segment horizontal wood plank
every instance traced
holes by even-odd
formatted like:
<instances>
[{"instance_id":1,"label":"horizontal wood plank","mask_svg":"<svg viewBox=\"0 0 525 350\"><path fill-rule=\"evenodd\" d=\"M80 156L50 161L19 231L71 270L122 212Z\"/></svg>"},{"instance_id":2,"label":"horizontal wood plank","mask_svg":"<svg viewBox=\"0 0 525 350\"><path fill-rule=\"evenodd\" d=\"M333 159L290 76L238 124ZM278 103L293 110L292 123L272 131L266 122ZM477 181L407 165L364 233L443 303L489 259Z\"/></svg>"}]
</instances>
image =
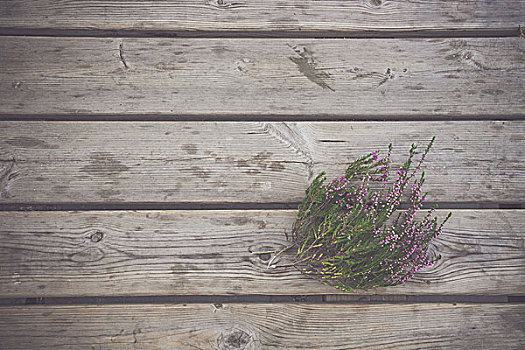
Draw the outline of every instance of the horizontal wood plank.
<instances>
[{"instance_id":1,"label":"horizontal wood plank","mask_svg":"<svg viewBox=\"0 0 525 350\"><path fill-rule=\"evenodd\" d=\"M525 304L463 304L339 305L305 304L214 304L158 305L141 305L79 306L40 306L0 307L0 346L4 349L70 349L74 348L99 349L230 349L387 349L522 349L525 345Z\"/></svg>"},{"instance_id":2,"label":"horizontal wood plank","mask_svg":"<svg viewBox=\"0 0 525 350\"><path fill-rule=\"evenodd\" d=\"M0 297L110 296L157 295L213 295L274 294L293 295L338 293L338 290L301 275L294 267L267 269L269 256L251 253L279 249L288 245L283 231L292 227L296 211L195 211L0 212ZM525 231L523 226L525 211L515 210L455 210L443 233L432 248L431 254L441 254L443 258L438 263L419 272L414 279L405 285L362 292L367 294L523 295L525 288ZM289 252L278 262L285 264L292 259L293 253ZM448 212L440 211L443 217Z\"/></svg>"},{"instance_id":3,"label":"horizontal wood plank","mask_svg":"<svg viewBox=\"0 0 525 350\"><path fill-rule=\"evenodd\" d=\"M426 164L428 199L434 202L520 203L525 196L525 121L399 122L301 122L297 123L253 122L56 122L0 121L0 203L113 203L117 202L206 203L240 203L299 202L313 177L324 170L330 178L340 176L349 163L364 154L377 149L385 150L391 141L394 145L394 164L402 165L412 142L425 146L434 134L437 138Z\"/></svg>"},{"instance_id":4,"label":"horizontal wood plank","mask_svg":"<svg viewBox=\"0 0 525 350\"><path fill-rule=\"evenodd\" d=\"M521 0L513 1L494 1L486 0L465 2L460 0L412 1L367 0L359 1L332 0L328 1L319 1L309 0L284 2L275 0L261 1L232 0L138 1L104 1L68 0L64 1L48 0L20 0L16 1L2 0L0 4L0 28L43 29L53 29L70 30L79 29L92 30L125 31L134 30L150 32L161 31L186 31L192 33L200 31L266 31L325 31L332 32L342 31L361 32L381 29L387 32L391 30L455 29L478 29L516 27L523 23L525 2Z\"/></svg>"},{"instance_id":5,"label":"horizontal wood plank","mask_svg":"<svg viewBox=\"0 0 525 350\"><path fill-rule=\"evenodd\" d=\"M74 116L95 114L154 115L260 116L323 117L353 118L414 116L469 117L523 116L525 101L523 93L525 77L525 41L518 38L427 39L423 40L393 39L157 39L2 37L0 41L0 114L15 115L53 114Z\"/></svg>"}]
</instances>

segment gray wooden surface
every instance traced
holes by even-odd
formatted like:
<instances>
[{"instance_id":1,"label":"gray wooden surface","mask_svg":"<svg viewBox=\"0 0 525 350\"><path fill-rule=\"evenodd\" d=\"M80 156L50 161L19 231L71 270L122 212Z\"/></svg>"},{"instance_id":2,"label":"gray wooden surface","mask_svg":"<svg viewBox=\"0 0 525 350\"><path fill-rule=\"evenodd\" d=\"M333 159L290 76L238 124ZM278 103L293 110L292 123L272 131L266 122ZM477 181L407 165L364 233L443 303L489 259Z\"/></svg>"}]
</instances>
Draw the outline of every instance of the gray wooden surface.
<instances>
[{"instance_id":1,"label":"gray wooden surface","mask_svg":"<svg viewBox=\"0 0 525 350\"><path fill-rule=\"evenodd\" d=\"M394 145L394 165L400 165L408 153L412 141L424 148L434 134L438 138L426 162L428 199L432 202L458 202L515 203L525 198L525 169L523 165L525 145L525 125L524 121L358 122L301 122L297 123L247 122L56 122L0 121L0 203L61 203L106 202L218 203L235 202L239 203L300 202L310 181L321 171L327 171L329 178L340 176L350 161L376 149L385 150L391 141Z\"/></svg>"},{"instance_id":2,"label":"gray wooden surface","mask_svg":"<svg viewBox=\"0 0 525 350\"><path fill-rule=\"evenodd\" d=\"M0 295L7 297L82 296L98 295L103 296L172 295L318 294L339 293L336 289L324 285L316 280L305 278L294 268L267 269L267 263L271 256L251 253L280 249L288 245L283 230L291 228L296 215L295 211L276 210L272 211L236 211L197 210L193 211L134 211L46 212L0 212ZM525 231L523 227L524 215L521 210L455 210L440 239L434 245L430 254L443 256L442 260L420 272L414 280L402 286L372 290L367 293L382 294L524 295L525 291ZM294 257L291 253L280 260L283 265ZM439 211L441 218L449 212Z\"/></svg>"},{"instance_id":3,"label":"gray wooden surface","mask_svg":"<svg viewBox=\"0 0 525 350\"><path fill-rule=\"evenodd\" d=\"M275 1L192 0L176 1L0 0L0 349L407 349L525 349L525 230L525 166L525 45L517 27L525 25L525 1L367 0ZM432 244L431 253L444 256L437 264L421 271L407 285L345 294L299 274L294 268L266 269L272 254L252 254L256 251L280 249L287 244L283 231L291 228L296 212L292 210L315 175L325 169L329 177L338 176L352 159L394 143L394 165L400 165L413 141L424 147L434 134L438 138L426 164L428 199L441 204L440 216L454 212L442 235ZM281 264L291 260L292 252L281 257Z\"/></svg>"},{"instance_id":4,"label":"gray wooden surface","mask_svg":"<svg viewBox=\"0 0 525 350\"><path fill-rule=\"evenodd\" d=\"M11 335L0 339L0 346L5 349L68 349L72 347L90 349L291 349L499 349L522 349L525 345L525 304L430 304L372 305L266 304L190 304L186 305L29 306L13 307L0 307L0 333Z\"/></svg>"},{"instance_id":5,"label":"gray wooden surface","mask_svg":"<svg viewBox=\"0 0 525 350\"><path fill-rule=\"evenodd\" d=\"M241 114L244 118L279 115L297 119L309 117L367 118L432 117L520 117L525 109L524 87L525 61L525 41L516 38L418 39L180 39L0 37L0 96L1 114L32 115L46 114L73 115L142 115L146 120L149 115L191 116L198 115L227 117Z\"/></svg>"},{"instance_id":6,"label":"gray wooden surface","mask_svg":"<svg viewBox=\"0 0 525 350\"><path fill-rule=\"evenodd\" d=\"M4 0L0 2L0 28L5 30L22 29L51 29L66 30L83 29L89 32L97 29L110 30L134 30L143 32L168 31L181 31L191 33L197 31L237 31L236 36L251 31L263 32L286 30L296 32L313 30L327 32L347 31L360 33L401 31L419 31L427 29L486 29L517 28L518 24L523 24L525 1L503 1L483 0L479 1L443 0L430 1L418 0L391 1L381 0L348 1L344 0L318 1L312 0L295 1L259 0L207 0L129 1L29 0L14 1Z\"/></svg>"}]
</instances>

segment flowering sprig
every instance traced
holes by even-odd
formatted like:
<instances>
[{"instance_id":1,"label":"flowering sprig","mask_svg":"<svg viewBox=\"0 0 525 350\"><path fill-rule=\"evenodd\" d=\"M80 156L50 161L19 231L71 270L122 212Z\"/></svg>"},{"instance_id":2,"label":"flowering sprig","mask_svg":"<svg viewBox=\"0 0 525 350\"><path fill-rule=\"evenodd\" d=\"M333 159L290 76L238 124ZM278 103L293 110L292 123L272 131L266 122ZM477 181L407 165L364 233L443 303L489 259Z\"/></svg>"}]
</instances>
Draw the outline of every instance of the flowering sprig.
<instances>
[{"instance_id":1,"label":"flowering sprig","mask_svg":"<svg viewBox=\"0 0 525 350\"><path fill-rule=\"evenodd\" d=\"M376 151L363 156L350 164L342 176L326 184L325 172L318 175L306 191L306 195L300 206L292 232L293 244L279 252L268 264L272 267L297 266L301 272L342 290L348 291L398 285L412 278L416 272L436 262L440 257L433 259L428 256L429 243L441 234L443 225L450 218L451 212L440 225L436 217L432 217L435 207L421 220L416 220L416 215L426 197L422 190L426 175L421 171L421 167L435 139L435 136L428 145L412 171L417 146L413 144L406 162L395 172L396 176L390 176L392 145L388 146L388 152L384 157L380 157L380 152ZM296 256L291 264L283 265L271 265L277 256L293 247L297 248ZM409 206L407 210L397 212L402 201L406 201ZM395 212L398 216L393 219Z\"/></svg>"}]
</instances>

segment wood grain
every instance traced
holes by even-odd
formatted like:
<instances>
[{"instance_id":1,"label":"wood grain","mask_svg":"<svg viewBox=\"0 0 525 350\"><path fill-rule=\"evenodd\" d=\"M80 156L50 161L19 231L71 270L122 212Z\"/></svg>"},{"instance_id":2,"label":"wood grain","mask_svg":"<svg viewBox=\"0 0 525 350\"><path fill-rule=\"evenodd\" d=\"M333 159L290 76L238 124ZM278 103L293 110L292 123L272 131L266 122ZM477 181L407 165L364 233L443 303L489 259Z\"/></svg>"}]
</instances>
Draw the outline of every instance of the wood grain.
<instances>
[{"instance_id":1,"label":"wood grain","mask_svg":"<svg viewBox=\"0 0 525 350\"><path fill-rule=\"evenodd\" d=\"M200 304L178 305L146 305L108 306L40 306L0 307L0 346L5 349L179 349L344 349L519 349L525 347L525 304L459 304L343 305L297 304Z\"/></svg>"},{"instance_id":2,"label":"wood grain","mask_svg":"<svg viewBox=\"0 0 525 350\"><path fill-rule=\"evenodd\" d=\"M71 30L75 29L116 31L121 30L154 31L186 31L192 33L202 31L260 31L264 33L271 31L325 31L330 32L345 31L358 32L382 30L386 32L390 30L457 29L469 28L478 29L516 27L523 23L525 2L521 0L515 1L494 1L486 0L471 2L438 0L434 1L414 0L395 1L381 0L346 1L342 0L320 1L309 0L284 2L275 0L261 1L232 0L138 1L125 1L33 0L5 1L0 1L0 28L19 28Z\"/></svg>"},{"instance_id":3,"label":"wood grain","mask_svg":"<svg viewBox=\"0 0 525 350\"><path fill-rule=\"evenodd\" d=\"M525 156L525 125L524 121L400 122L190 122L54 122L0 121L0 203L124 203L128 202L197 203L244 203L299 202L312 179L321 171L327 171L329 178L340 176L349 163L364 154L377 149L385 149L391 141L394 145L394 165L401 165L407 155L412 141L424 147L434 134L437 138L426 164L428 199L433 202L459 202L512 203L521 202L525 196L525 172L523 160Z\"/></svg>"},{"instance_id":4,"label":"wood grain","mask_svg":"<svg viewBox=\"0 0 525 350\"><path fill-rule=\"evenodd\" d=\"M244 119L265 116L361 118L373 117L396 118L404 116L493 118L499 116L512 117L523 116L525 101L523 93L525 77L525 41L518 38L426 39L422 40L394 39L157 39L2 37L0 41L0 114L17 115L59 114L68 116L98 114L142 115L197 116L221 116L242 115Z\"/></svg>"},{"instance_id":5,"label":"wood grain","mask_svg":"<svg viewBox=\"0 0 525 350\"><path fill-rule=\"evenodd\" d=\"M212 295L275 294L292 295L337 293L338 290L302 276L294 267L267 269L267 261L272 256L251 253L279 249L288 245L283 230L291 228L296 212L292 211L136 211L42 212L0 212L0 297L176 295ZM407 285L369 291L368 294L446 294L523 295L525 289L524 210L455 210L441 237L436 241L431 253L443 255L442 260L422 271ZM278 262L284 264L290 261L293 255L292 251ZM440 217L448 212L440 210Z\"/></svg>"}]
</instances>

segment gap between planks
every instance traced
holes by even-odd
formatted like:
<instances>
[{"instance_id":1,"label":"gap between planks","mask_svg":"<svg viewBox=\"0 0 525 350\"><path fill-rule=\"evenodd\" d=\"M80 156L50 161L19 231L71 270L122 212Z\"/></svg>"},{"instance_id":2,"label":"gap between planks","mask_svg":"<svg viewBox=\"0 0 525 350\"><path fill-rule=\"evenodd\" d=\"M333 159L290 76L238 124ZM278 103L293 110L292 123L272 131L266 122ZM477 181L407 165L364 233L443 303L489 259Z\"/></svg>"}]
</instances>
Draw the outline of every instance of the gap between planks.
<instances>
[{"instance_id":1,"label":"gap between planks","mask_svg":"<svg viewBox=\"0 0 525 350\"><path fill-rule=\"evenodd\" d=\"M67 122L71 121L80 122L125 122L129 121L142 122L171 122L175 123L194 122L212 123L217 122L331 122L349 122L360 123L384 121L393 122L416 122L421 121L434 122L475 121L520 121L525 120L525 114L510 115L506 114L496 115L498 114L458 115L451 114L419 115L350 115L328 114L307 115L302 114L187 114L181 115L177 114L61 114L13 114L0 112L0 121L58 121Z\"/></svg>"},{"instance_id":2,"label":"gap between planks","mask_svg":"<svg viewBox=\"0 0 525 350\"><path fill-rule=\"evenodd\" d=\"M122 202L107 203L86 202L82 203L0 203L0 211L105 211L152 210L214 210L218 211L227 210L293 210L298 208L299 204L295 202L271 203L206 203L183 203L149 202L145 203L141 202ZM492 210L496 209L507 210L525 209L525 203L502 203L480 202L428 202L423 204L421 210L427 210L436 207L443 210L461 209ZM401 203L399 210L407 209L408 203Z\"/></svg>"},{"instance_id":3,"label":"gap between planks","mask_svg":"<svg viewBox=\"0 0 525 350\"><path fill-rule=\"evenodd\" d=\"M211 31L201 30L196 31L184 30L128 30L124 29L116 30L80 29L26 28L0 28L0 36L26 36L71 38L76 37L119 38L206 38L211 39L220 38L233 39L238 38L247 39L251 38L256 39L295 38L310 39L393 39L401 38L405 39L446 38L497 38L520 37L520 29L517 25L499 28L447 29L434 30L430 29L384 30L368 30L364 31L352 30L331 31L307 30L289 30L285 31L271 30L244 30L240 31L234 30Z\"/></svg>"},{"instance_id":4,"label":"gap between planks","mask_svg":"<svg viewBox=\"0 0 525 350\"><path fill-rule=\"evenodd\" d=\"M383 295L325 294L327 295L238 295L234 296L226 295L163 295L115 297L96 296L78 297L41 297L19 298L0 298L0 306L29 305L107 305L140 304L184 304L205 303L209 304L238 303L296 303L355 304L366 304L385 303L389 304L408 303L449 303L453 304L464 303L525 303L525 296L490 295Z\"/></svg>"}]
</instances>

